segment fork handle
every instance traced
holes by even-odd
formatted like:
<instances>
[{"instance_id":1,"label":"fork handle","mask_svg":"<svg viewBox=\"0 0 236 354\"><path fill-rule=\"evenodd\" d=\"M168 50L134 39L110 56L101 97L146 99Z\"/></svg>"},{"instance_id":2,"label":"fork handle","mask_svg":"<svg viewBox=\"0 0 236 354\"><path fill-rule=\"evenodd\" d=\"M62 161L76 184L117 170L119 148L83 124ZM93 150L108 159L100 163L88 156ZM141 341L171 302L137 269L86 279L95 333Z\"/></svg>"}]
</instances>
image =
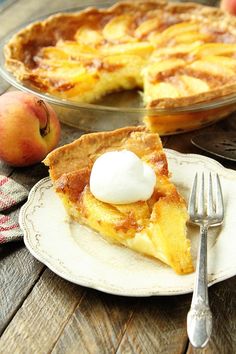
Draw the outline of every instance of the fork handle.
<instances>
[{"instance_id":1,"label":"fork handle","mask_svg":"<svg viewBox=\"0 0 236 354\"><path fill-rule=\"evenodd\" d=\"M209 305L208 297L207 266L207 239L208 225L202 224L204 225L200 225L200 240L197 260L196 271L196 275L191 306L190 310L187 316L187 330L189 339L192 345L197 348L203 348L207 343L210 337L212 329L212 314Z\"/></svg>"}]
</instances>

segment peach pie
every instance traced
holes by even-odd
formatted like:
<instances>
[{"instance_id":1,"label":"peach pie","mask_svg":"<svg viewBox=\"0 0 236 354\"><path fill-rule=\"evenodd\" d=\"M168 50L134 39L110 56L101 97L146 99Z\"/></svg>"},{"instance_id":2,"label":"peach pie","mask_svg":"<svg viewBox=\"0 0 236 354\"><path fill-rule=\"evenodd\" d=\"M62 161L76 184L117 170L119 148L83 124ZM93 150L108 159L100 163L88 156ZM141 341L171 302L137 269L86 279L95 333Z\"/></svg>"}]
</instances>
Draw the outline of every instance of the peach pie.
<instances>
[{"instance_id":1,"label":"peach pie","mask_svg":"<svg viewBox=\"0 0 236 354\"><path fill-rule=\"evenodd\" d=\"M111 92L136 88L142 90L144 106L150 108L164 108L183 107L202 102L208 102L236 92L236 19L220 10L193 3L170 3L160 0L118 2L110 8L101 9L91 8L75 13L59 13L39 22L33 23L16 34L5 47L6 67L21 81L29 83L41 91L54 96L79 102L94 102ZM203 123L207 123L210 114L210 119L221 118L235 109L235 105L202 115ZM151 130L162 132L162 127L155 115L146 119L145 123ZM181 116L171 118L169 130L181 129ZM188 126L188 120L194 125L191 113L184 117L184 125Z\"/></svg>"},{"instance_id":2,"label":"peach pie","mask_svg":"<svg viewBox=\"0 0 236 354\"><path fill-rule=\"evenodd\" d=\"M50 176L56 192L64 204L66 211L72 219L89 227L96 231L109 241L123 245L133 250L158 259L170 266L179 274L189 273L193 271L193 267L190 249L190 241L186 235L186 224L188 217L185 201L169 178L167 160L158 134L147 132L144 127L126 127L114 131L86 134L73 142L57 149L50 153L43 162L49 167ZM91 171L97 160L106 153L117 151L128 151L134 154L153 171L155 178L153 190L148 199L119 204L98 200L91 191Z\"/></svg>"}]
</instances>

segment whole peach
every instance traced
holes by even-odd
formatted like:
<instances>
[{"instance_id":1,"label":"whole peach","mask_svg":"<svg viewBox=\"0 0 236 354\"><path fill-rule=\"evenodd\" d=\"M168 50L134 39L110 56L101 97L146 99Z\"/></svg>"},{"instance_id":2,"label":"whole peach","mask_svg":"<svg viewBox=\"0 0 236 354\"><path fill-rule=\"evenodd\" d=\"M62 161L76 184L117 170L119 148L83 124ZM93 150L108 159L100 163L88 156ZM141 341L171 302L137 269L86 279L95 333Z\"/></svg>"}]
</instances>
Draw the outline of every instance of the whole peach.
<instances>
[{"instance_id":1,"label":"whole peach","mask_svg":"<svg viewBox=\"0 0 236 354\"><path fill-rule=\"evenodd\" d=\"M13 166L28 166L34 164L43 160L47 153L54 149L59 142L61 129L59 121L55 112L50 105L39 98L31 94L18 91L11 91L0 96L0 159Z\"/></svg>"},{"instance_id":2,"label":"whole peach","mask_svg":"<svg viewBox=\"0 0 236 354\"><path fill-rule=\"evenodd\" d=\"M230 13L234 15L236 15L236 0L222 0L220 4L220 8L225 11Z\"/></svg>"}]
</instances>

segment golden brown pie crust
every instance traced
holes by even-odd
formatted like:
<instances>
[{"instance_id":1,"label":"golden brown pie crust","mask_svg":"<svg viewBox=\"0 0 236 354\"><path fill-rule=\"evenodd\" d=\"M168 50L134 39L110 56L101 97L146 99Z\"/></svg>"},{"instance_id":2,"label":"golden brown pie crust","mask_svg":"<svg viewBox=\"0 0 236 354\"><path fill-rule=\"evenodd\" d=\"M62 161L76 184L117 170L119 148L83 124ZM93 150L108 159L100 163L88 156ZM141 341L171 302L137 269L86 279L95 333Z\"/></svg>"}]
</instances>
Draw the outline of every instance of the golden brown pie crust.
<instances>
[{"instance_id":1,"label":"golden brown pie crust","mask_svg":"<svg viewBox=\"0 0 236 354\"><path fill-rule=\"evenodd\" d=\"M161 141L158 135L146 131L145 127L127 127L113 131L85 134L75 141L51 152L43 162L48 166L50 174L55 190L62 200L71 218L94 229L110 241L121 243L140 252L160 259L172 267L177 273L182 274L192 272L193 268L190 251L190 242L186 237L186 222L188 218L185 201L178 192L176 188L170 181L166 156L163 150ZM108 204L97 200L90 191L89 184L90 175L93 164L100 155L108 151L117 151L125 149L131 151L153 168L157 177L157 182L153 194L149 200L121 205ZM143 243L148 245L142 247Z\"/></svg>"}]
</instances>

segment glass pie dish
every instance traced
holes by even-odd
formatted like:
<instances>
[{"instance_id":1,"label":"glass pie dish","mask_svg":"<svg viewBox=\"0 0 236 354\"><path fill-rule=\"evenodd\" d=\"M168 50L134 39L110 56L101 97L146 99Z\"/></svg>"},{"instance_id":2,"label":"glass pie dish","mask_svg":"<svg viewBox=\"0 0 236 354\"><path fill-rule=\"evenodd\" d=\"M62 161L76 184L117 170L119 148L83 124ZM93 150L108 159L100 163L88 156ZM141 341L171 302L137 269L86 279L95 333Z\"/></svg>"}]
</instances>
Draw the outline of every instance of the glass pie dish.
<instances>
[{"instance_id":1,"label":"glass pie dish","mask_svg":"<svg viewBox=\"0 0 236 354\"><path fill-rule=\"evenodd\" d=\"M125 90L118 92L114 92L106 95L94 103L77 102L67 98L62 98L42 90L34 86L26 80L19 80L6 68L5 63L4 48L14 34L25 28L28 24L23 24L22 26L1 40L0 45L0 74L5 80L18 89L34 94L47 101L53 106L56 111L61 122L86 131L92 131L111 130L126 126L144 124L153 131L157 131L161 135L165 135L176 134L202 128L215 122L227 116L236 109L236 91L232 93L223 95L216 98L195 103L191 102L186 105L164 107L145 107L143 99L143 93L140 89ZM74 9L66 10L66 13L73 13L79 11L84 8L78 8ZM112 3L108 3L100 4L99 7L106 7ZM50 14L36 21L41 21L53 14Z\"/></svg>"}]
</instances>

